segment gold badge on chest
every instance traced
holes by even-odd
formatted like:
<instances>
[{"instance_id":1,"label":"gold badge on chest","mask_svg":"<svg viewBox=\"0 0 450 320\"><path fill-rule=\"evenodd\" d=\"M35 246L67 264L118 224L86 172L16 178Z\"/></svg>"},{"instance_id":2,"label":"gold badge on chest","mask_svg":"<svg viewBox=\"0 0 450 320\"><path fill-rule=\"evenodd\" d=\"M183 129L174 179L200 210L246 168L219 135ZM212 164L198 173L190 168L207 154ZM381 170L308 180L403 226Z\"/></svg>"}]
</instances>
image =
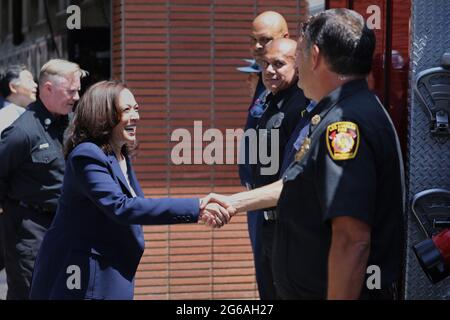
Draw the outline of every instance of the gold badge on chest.
<instances>
[{"instance_id":1,"label":"gold badge on chest","mask_svg":"<svg viewBox=\"0 0 450 320\"><path fill-rule=\"evenodd\" d=\"M310 148L311 144L311 139L308 137L306 137L303 142L300 148L295 155L295 161L300 161L305 155ZM311 123L313 126L317 126L320 122L321 121L321 117L318 113L311 118Z\"/></svg>"},{"instance_id":2,"label":"gold badge on chest","mask_svg":"<svg viewBox=\"0 0 450 320\"><path fill-rule=\"evenodd\" d=\"M295 155L295 161L300 161L308 151L310 149L311 139L308 137L304 139L303 143L300 148Z\"/></svg>"}]
</instances>

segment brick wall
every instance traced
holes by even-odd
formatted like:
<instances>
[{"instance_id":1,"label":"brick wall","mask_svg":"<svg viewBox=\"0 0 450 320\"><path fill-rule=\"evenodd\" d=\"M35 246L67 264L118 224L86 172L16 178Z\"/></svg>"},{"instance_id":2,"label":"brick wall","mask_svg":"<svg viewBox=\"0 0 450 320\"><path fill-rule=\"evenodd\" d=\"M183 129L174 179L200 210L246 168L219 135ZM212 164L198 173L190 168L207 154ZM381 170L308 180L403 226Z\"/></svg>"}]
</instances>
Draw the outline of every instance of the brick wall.
<instances>
[{"instance_id":1,"label":"brick wall","mask_svg":"<svg viewBox=\"0 0 450 320\"><path fill-rule=\"evenodd\" d=\"M170 142L171 133L178 128L187 128L192 134L193 120L203 121L203 131L210 127L219 128L223 133L227 129L244 127L249 98L244 75L237 72L235 67L243 65L242 58L249 58L249 32L252 19L260 12L271 9L282 13L288 20L291 33L294 33L300 16L306 12L307 2L299 0L166 0L113 0L113 76L126 82L135 95L140 107L141 122L139 128L140 153L134 164L140 182L147 197L179 197L202 196L212 191L219 193L232 193L242 190L239 183L236 165L191 165L175 166L170 159L171 149L177 142ZM212 231L200 225L145 226L146 250L137 274L135 295L137 299L258 299L253 263L245 215L233 217L232 223L217 231Z\"/></svg>"}]
</instances>

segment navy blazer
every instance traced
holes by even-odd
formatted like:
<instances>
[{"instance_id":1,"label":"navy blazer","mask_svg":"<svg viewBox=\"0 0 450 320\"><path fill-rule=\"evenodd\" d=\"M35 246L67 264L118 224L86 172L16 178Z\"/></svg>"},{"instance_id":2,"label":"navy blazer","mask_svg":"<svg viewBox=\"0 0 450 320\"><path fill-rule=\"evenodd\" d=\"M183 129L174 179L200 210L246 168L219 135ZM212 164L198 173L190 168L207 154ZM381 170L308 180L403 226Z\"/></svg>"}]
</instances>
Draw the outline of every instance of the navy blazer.
<instances>
[{"instance_id":1,"label":"navy blazer","mask_svg":"<svg viewBox=\"0 0 450 320\"><path fill-rule=\"evenodd\" d=\"M133 198L115 155L107 155L94 143L81 143L72 151L67 160L63 184L62 193L54 220L43 241L34 268L30 298L35 299L133 299L135 273L144 250L144 238L141 225L188 223L197 222L199 211L199 199L146 199L139 185L128 158L127 159L129 181L137 196Z\"/></svg>"}]
</instances>

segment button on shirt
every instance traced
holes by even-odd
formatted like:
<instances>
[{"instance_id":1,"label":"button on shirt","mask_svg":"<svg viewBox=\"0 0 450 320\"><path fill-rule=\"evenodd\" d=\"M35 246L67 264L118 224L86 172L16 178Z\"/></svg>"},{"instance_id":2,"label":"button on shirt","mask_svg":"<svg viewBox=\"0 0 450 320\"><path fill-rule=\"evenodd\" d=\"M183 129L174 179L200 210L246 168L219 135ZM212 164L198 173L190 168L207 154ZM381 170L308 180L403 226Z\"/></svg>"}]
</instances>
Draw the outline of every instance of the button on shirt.
<instances>
[{"instance_id":1,"label":"button on shirt","mask_svg":"<svg viewBox=\"0 0 450 320\"><path fill-rule=\"evenodd\" d=\"M65 163L62 149L64 133L69 123L68 116L54 117L39 100L30 105L28 110L9 127L2 132L0 144L0 204L8 198L17 202L21 201L29 205L41 206L51 210L56 209L63 178Z\"/></svg>"}]
</instances>

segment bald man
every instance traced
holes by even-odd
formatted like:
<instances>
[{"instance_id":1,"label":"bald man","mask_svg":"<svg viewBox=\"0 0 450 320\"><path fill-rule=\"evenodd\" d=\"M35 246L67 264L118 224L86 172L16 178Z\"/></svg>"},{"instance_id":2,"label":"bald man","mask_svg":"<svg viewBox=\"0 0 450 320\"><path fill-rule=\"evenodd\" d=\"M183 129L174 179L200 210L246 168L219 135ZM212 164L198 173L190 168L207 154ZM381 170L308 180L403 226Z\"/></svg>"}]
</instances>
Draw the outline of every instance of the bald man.
<instances>
[{"instance_id":1,"label":"bald man","mask_svg":"<svg viewBox=\"0 0 450 320\"><path fill-rule=\"evenodd\" d=\"M253 21L252 26L252 31L250 36L251 40L251 52L257 62L261 62L262 56L263 56L266 45L270 43L272 40L282 38L289 38L289 35L287 23L283 16L277 12L273 11L266 11L257 16Z\"/></svg>"},{"instance_id":2,"label":"bald man","mask_svg":"<svg viewBox=\"0 0 450 320\"><path fill-rule=\"evenodd\" d=\"M302 112L306 107L308 102L302 91L297 85L298 78L295 63L296 41L284 38L277 38L266 45L265 52L261 58L263 84L270 91L266 99L266 108L256 127L258 131L258 148L263 148L261 153L265 154L266 150L271 150L270 158L271 162L267 163L262 159L258 159L258 163L252 167L253 188L261 187L272 183L278 180L286 146L291 136L302 117ZM265 289L260 299L278 299L273 281L272 270L272 249L277 213L275 207L263 209L263 220L261 230L262 256L260 263ZM263 145L267 145L265 151Z\"/></svg>"},{"instance_id":3,"label":"bald man","mask_svg":"<svg viewBox=\"0 0 450 320\"><path fill-rule=\"evenodd\" d=\"M265 48L272 40L282 38L288 38L289 34L286 21L282 15L273 11L267 11L260 14L253 20L250 35L251 40L250 47L250 52L252 56L257 62L261 63ZM262 265L261 261L262 257L261 230L264 219L261 211L248 211L247 216L248 230L254 256L255 273L260 297L270 299L272 296L272 279L270 276L267 281L262 270ZM251 86L255 87L252 100L249 109L246 123L245 130L254 130L264 110L266 96L271 92L265 88L260 72L256 76L251 78ZM242 185L249 189L254 186L252 165L249 162L253 155L249 155L250 150L248 141L243 141L242 147L245 151L246 158L244 163L239 164L239 174Z\"/></svg>"}]
</instances>

